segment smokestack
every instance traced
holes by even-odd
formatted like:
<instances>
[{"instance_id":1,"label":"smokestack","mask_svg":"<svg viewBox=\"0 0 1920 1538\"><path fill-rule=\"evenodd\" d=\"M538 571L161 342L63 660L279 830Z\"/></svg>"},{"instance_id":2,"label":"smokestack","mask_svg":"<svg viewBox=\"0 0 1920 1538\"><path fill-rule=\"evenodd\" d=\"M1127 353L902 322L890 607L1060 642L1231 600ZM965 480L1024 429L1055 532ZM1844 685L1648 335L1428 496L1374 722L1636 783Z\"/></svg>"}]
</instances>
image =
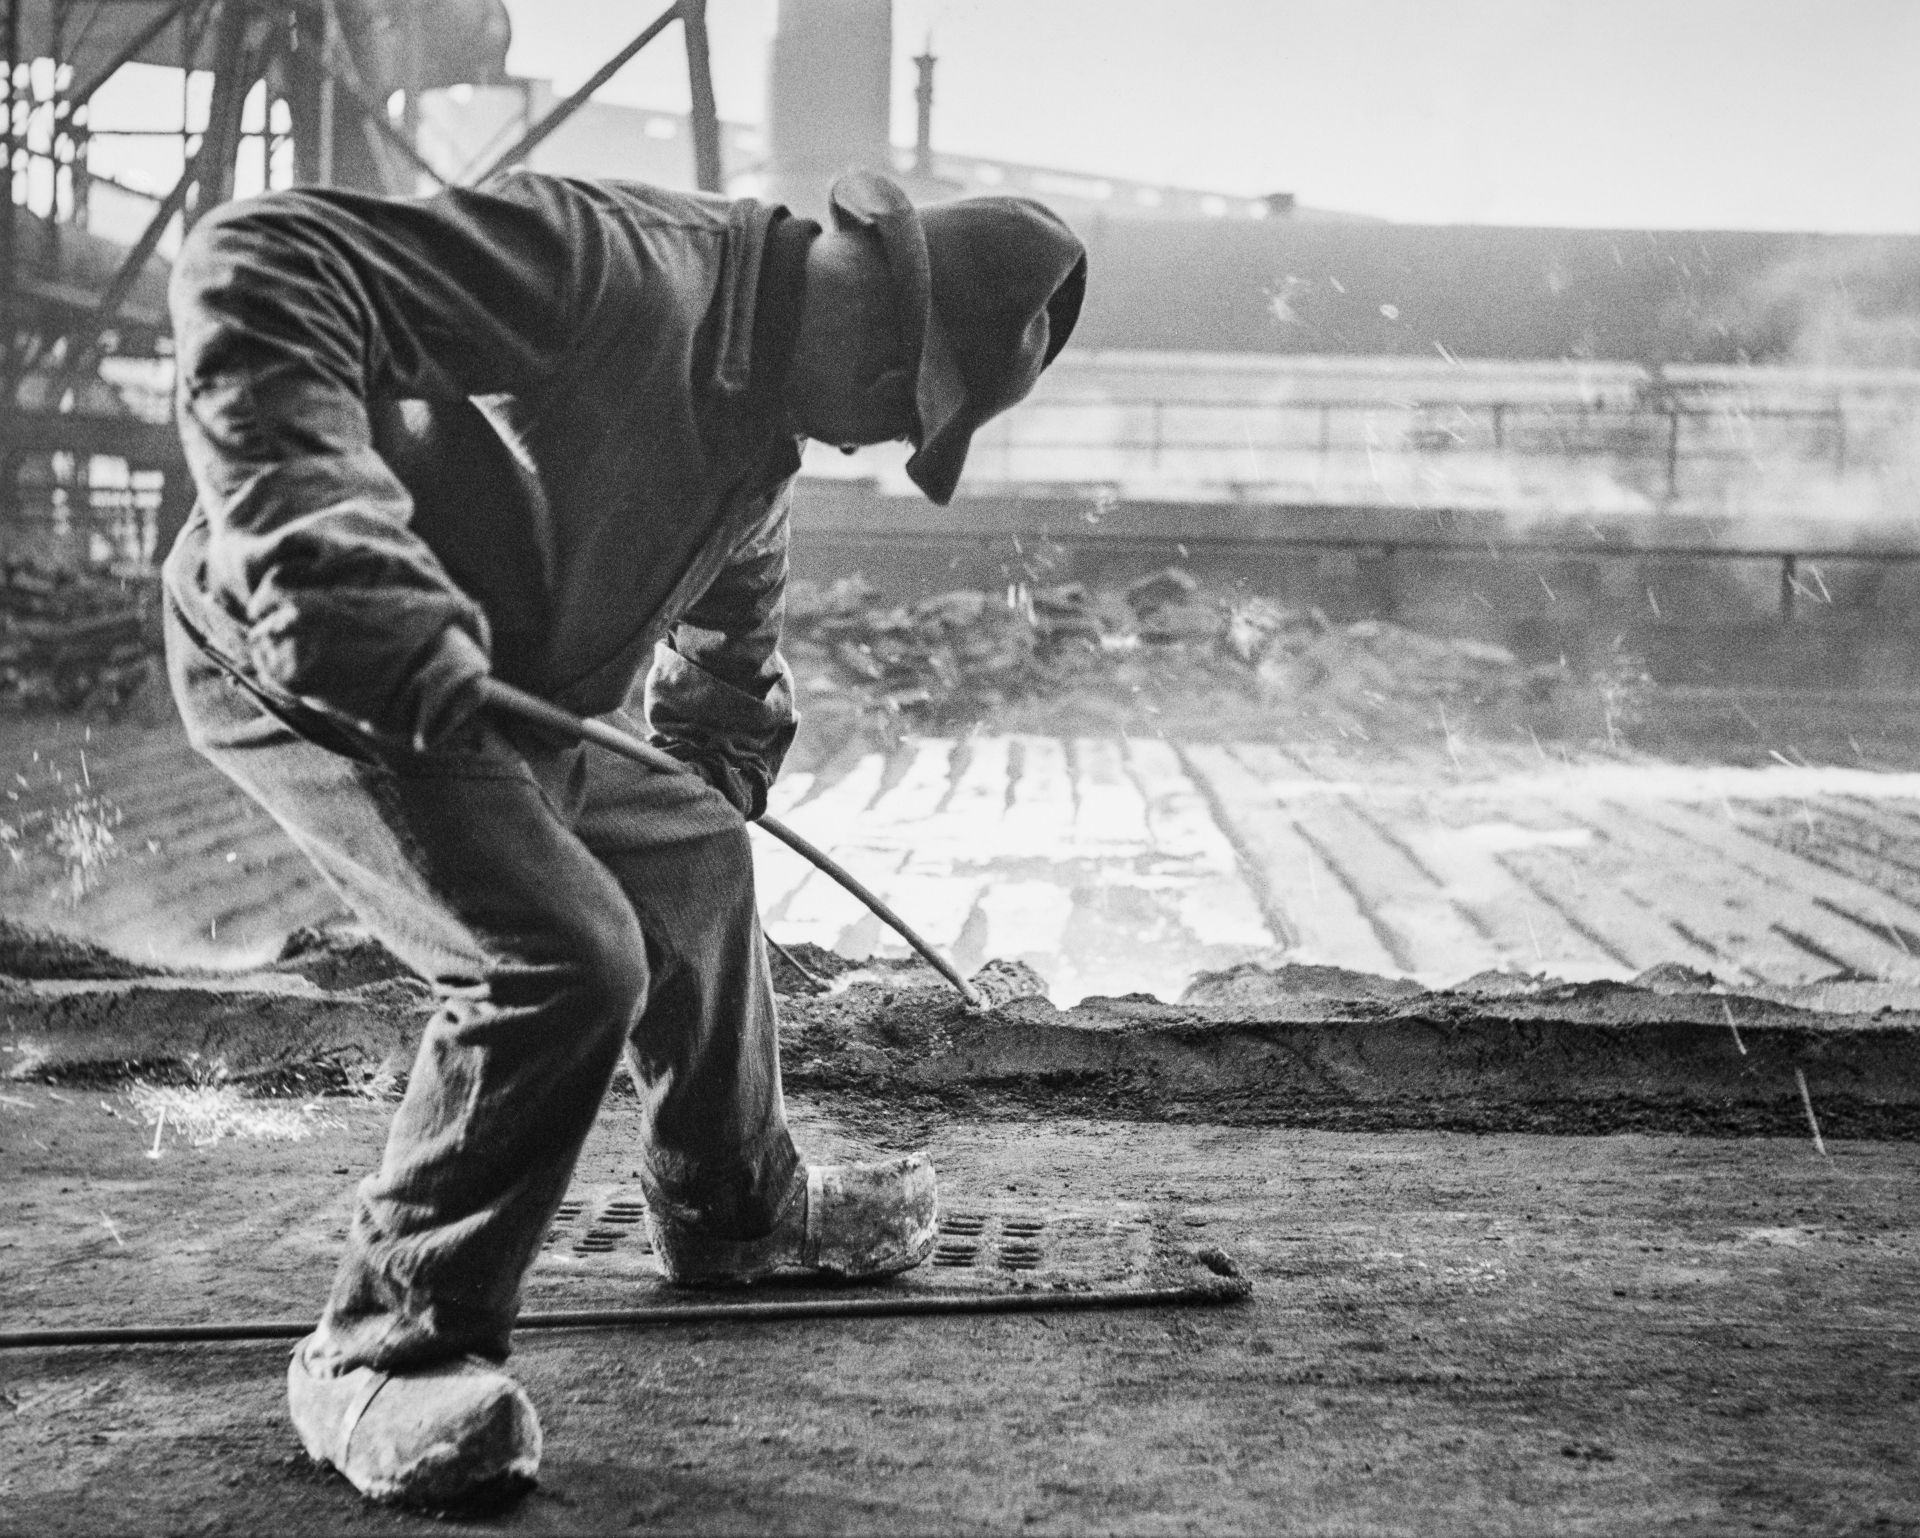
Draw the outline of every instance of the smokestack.
<instances>
[{"instance_id":1,"label":"smokestack","mask_svg":"<svg viewBox=\"0 0 1920 1538\"><path fill-rule=\"evenodd\" d=\"M929 35L924 53L913 58L918 72L915 92L917 112L916 134L913 170L917 177L931 177L933 173L931 134L936 57L931 53L931 39Z\"/></svg>"},{"instance_id":2,"label":"smokestack","mask_svg":"<svg viewBox=\"0 0 1920 1538\"><path fill-rule=\"evenodd\" d=\"M891 0L781 0L770 62L768 121L768 198L815 218L825 216L827 186L835 175L856 166L892 173L890 125L892 53Z\"/></svg>"}]
</instances>

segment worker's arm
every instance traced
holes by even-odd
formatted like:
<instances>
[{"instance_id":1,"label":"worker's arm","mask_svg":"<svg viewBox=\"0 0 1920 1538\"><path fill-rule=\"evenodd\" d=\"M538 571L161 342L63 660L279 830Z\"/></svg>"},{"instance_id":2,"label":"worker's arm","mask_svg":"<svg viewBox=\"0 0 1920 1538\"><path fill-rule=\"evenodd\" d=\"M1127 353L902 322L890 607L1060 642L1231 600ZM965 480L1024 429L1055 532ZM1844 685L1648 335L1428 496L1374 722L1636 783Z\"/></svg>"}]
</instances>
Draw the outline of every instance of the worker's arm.
<instances>
[{"instance_id":1,"label":"worker's arm","mask_svg":"<svg viewBox=\"0 0 1920 1538\"><path fill-rule=\"evenodd\" d=\"M425 748L470 714L489 663L485 618L409 528L410 496L372 447L367 402L377 397L452 398L536 389L591 329L590 301L605 292L607 276L588 212L548 178L511 181L503 196L454 190L426 200L386 200L322 190L275 194L214 209L186 240L171 281L181 435L209 527L205 586L246 632L247 664L261 684L383 740Z\"/></svg>"},{"instance_id":2,"label":"worker's arm","mask_svg":"<svg viewBox=\"0 0 1920 1538\"><path fill-rule=\"evenodd\" d=\"M646 710L655 745L690 763L750 820L760 817L797 725L792 675L779 649L788 567L788 486L783 486L770 500L766 514L736 546L726 567L658 647L646 689Z\"/></svg>"}]
</instances>

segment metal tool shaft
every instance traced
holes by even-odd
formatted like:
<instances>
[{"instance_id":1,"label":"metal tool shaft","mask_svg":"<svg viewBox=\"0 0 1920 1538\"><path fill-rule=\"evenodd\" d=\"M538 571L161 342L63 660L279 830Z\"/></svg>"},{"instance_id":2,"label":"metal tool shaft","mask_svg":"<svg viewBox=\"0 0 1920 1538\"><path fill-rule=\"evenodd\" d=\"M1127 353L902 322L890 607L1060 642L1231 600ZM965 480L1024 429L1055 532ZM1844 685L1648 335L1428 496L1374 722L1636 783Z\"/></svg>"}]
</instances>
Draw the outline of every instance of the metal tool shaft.
<instances>
[{"instance_id":1,"label":"metal tool shaft","mask_svg":"<svg viewBox=\"0 0 1920 1538\"><path fill-rule=\"evenodd\" d=\"M490 708L559 735L593 743L637 763L669 775L694 773L687 764L631 735L600 721L581 718L529 693L493 678L483 684L483 701ZM986 1008L981 995L938 950L911 928L892 908L830 856L770 814L763 814L754 824L788 846L850 892L899 935L951 983L971 1009Z\"/></svg>"}]
</instances>

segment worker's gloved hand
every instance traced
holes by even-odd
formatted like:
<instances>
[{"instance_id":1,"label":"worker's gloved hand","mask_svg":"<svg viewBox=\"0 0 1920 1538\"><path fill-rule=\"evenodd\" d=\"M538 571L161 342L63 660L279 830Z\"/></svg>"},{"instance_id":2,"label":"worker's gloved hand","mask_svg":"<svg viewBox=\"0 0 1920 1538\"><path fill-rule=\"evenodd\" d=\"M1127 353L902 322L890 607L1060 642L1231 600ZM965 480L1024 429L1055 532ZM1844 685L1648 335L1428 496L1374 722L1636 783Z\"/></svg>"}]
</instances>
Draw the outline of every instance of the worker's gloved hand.
<instances>
[{"instance_id":1,"label":"worker's gloved hand","mask_svg":"<svg viewBox=\"0 0 1920 1538\"><path fill-rule=\"evenodd\" d=\"M748 821L755 821L765 813L767 802L767 788L756 775L751 775L719 754L698 751L683 743L656 738L656 745L687 765L730 803Z\"/></svg>"},{"instance_id":2,"label":"worker's gloved hand","mask_svg":"<svg viewBox=\"0 0 1920 1538\"><path fill-rule=\"evenodd\" d=\"M409 746L418 753L448 745L473 721L483 705L482 689L489 672L489 658L479 642L458 626L447 627L426 662L413 676L406 691L404 719L410 723Z\"/></svg>"}]
</instances>

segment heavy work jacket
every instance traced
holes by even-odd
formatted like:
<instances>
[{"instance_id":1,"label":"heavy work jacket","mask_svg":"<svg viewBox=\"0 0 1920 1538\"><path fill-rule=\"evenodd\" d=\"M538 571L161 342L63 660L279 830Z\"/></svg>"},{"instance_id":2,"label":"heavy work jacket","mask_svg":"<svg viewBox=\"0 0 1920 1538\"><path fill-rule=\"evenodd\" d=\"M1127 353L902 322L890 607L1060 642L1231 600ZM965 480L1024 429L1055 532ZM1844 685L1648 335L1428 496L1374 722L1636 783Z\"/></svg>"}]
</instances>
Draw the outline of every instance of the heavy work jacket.
<instances>
[{"instance_id":1,"label":"heavy work jacket","mask_svg":"<svg viewBox=\"0 0 1920 1538\"><path fill-rule=\"evenodd\" d=\"M787 502L798 446L781 428L776 395L795 327L805 250L817 227L764 206L640 186L518 173L489 188L399 201L317 189L276 194L214 210L187 240L173 274L180 428L200 498L164 569L167 591L190 636L288 719L417 746L483 670L587 716L618 708L646 668L648 718L665 744L703 764L739 802L761 803L794 730L791 678L777 650L787 569Z\"/></svg>"}]
</instances>

